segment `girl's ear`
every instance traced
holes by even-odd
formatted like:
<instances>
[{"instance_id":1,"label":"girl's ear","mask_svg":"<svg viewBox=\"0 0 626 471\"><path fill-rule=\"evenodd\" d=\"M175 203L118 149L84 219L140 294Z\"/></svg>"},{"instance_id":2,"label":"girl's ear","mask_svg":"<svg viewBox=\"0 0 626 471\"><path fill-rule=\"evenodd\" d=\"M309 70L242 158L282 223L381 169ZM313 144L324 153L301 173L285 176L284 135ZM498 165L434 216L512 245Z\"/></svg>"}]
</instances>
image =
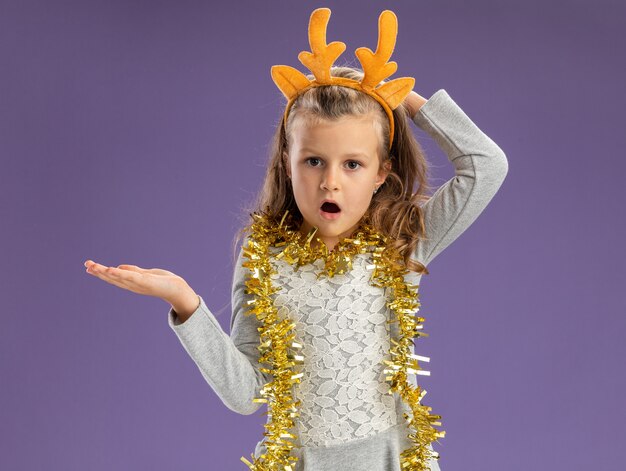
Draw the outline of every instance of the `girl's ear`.
<instances>
[{"instance_id":1,"label":"girl's ear","mask_svg":"<svg viewBox=\"0 0 626 471\"><path fill-rule=\"evenodd\" d=\"M391 160L388 160L383 163L382 169L379 170L377 176L377 180L376 184L381 185L386 179L391 169Z\"/></svg>"}]
</instances>

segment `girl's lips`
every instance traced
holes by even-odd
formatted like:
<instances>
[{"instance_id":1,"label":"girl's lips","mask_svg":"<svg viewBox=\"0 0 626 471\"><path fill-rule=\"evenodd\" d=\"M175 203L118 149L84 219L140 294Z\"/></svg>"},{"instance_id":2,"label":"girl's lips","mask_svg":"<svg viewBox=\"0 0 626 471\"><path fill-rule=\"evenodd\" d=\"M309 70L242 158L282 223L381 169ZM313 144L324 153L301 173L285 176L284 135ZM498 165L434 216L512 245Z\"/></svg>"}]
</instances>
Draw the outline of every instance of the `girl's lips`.
<instances>
[{"instance_id":1,"label":"girl's lips","mask_svg":"<svg viewBox=\"0 0 626 471\"><path fill-rule=\"evenodd\" d=\"M340 213L341 213L341 209L337 203L332 200L326 199L322 203L319 211L321 215L324 219L330 220L334 220L338 218Z\"/></svg>"},{"instance_id":2,"label":"girl's lips","mask_svg":"<svg viewBox=\"0 0 626 471\"><path fill-rule=\"evenodd\" d=\"M328 212L324 211L320 208L319 212L321 216L325 219L330 220L334 220L340 217L341 211L333 213Z\"/></svg>"}]
</instances>

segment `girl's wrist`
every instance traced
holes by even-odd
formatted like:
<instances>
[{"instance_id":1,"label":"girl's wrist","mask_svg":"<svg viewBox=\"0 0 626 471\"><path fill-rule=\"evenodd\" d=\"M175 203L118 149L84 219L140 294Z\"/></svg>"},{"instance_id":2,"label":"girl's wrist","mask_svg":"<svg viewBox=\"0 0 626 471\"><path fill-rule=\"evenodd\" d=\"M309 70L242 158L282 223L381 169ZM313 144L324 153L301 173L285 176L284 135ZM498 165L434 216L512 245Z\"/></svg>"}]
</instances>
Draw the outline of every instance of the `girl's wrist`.
<instances>
[{"instance_id":1,"label":"girl's wrist","mask_svg":"<svg viewBox=\"0 0 626 471\"><path fill-rule=\"evenodd\" d=\"M200 299L199 297L192 288L185 284L180 293L174 298L170 300L166 300L170 305L182 322L186 321L198 308L200 304Z\"/></svg>"},{"instance_id":2,"label":"girl's wrist","mask_svg":"<svg viewBox=\"0 0 626 471\"><path fill-rule=\"evenodd\" d=\"M415 119L414 118L421 108L428 100L412 90L405 100L407 104L408 109L411 119Z\"/></svg>"}]
</instances>

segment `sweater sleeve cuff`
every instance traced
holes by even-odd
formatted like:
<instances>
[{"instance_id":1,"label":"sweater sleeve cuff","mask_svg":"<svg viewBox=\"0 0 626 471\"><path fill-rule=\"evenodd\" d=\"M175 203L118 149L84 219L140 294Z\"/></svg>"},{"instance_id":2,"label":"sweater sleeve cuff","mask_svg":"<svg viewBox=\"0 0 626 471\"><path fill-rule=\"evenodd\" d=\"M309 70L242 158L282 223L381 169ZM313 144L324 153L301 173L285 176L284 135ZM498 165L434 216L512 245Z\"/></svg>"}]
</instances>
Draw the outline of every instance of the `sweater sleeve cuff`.
<instances>
[{"instance_id":1,"label":"sweater sleeve cuff","mask_svg":"<svg viewBox=\"0 0 626 471\"><path fill-rule=\"evenodd\" d=\"M413 120L418 127L425 129L429 123L427 116L431 114L435 110L441 107L444 102L451 100L450 96L445 89L439 89L422 105L413 118Z\"/></svg>"},{"instance_id":2,"label":"sweater sleeve cuff","mask_svg":"<svg viewBox=\"0 0 626 471\"><path fill-rule=\"evenodd\" d=\"M223 330L212 314L211 314L202 297L198 295L200 303L197 308L186 321L182 322L172 307L170 308L168 314L168 324L180 337L184 338L189 336L193 333L197 331L200 325L209 322L223 332Z\"/></svg>"},{"instance_id":3,"label":"sweater sleeve cuff","mask_svg":"<svg viewBox=\"0 0 626 471\"><path fill-rule=\"evenodd\" d=\"M415 115L413 120L415 124L430 135L444 151L451 161L463 155L487 155L502 154L502 150L484 133L478 127L450 96L445 89L440 89L431 96Z\"/></svg>"}]
</instances>

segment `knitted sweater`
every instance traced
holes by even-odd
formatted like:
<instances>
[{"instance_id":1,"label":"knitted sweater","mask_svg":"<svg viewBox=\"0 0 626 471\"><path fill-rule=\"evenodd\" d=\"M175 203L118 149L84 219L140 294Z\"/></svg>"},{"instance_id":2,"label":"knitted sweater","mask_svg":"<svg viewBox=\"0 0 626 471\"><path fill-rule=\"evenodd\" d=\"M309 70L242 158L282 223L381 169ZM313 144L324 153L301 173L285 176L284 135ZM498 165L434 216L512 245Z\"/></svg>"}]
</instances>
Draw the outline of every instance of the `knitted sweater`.
<instances>
[{"instance_id":1,"label":"knitted sweater","mask_svg":"<svg viewBox=\"0 0 626 471\"><path fill-rule=\"evenodd\" d=\"M385 290L369 284L368 254L360 254L354 257L352 270L345 274L317 279L316 275L323 267L322 259L295 270L288 262L272 260L276 272L272 280L279 289L274 302L281 314L293 318L305 361L301 370L304 374L295 394L302 402L294 432L298 437L293 454L299 458L295 471L342 470L400 471L399 453L411 445L403 413L410 410L397 394L388 395L389 386L385 379L383 359L389 359L390 338L398 338L397 323L386 323L393 315L385 304ZM426 266L473 223L499 189L508 171L508 162L503 151L471 121L444 89L440 89L423 105L414 118L415 124L430 135L444 151L455 169L455 176L442 185L422 207L427 239L420 240L412 257ZM172 308L168 314L168 323L208 383L228 408L242 414L252 414L262 405L251 400L260 396L259 389L272 378L260 371L258 321L254 315L244 315L246 303L252 296L245 293L245 281L248 270L241 265L244 260L240 249L232 280L232 314L230 324L230 336L225 333L200 295L198 309L182 324ZM404 278L418 286L421 275L411 272ZM255 447L255 457L265 452L263 439ZM436 460L430 460L431 471L440 470ZM249 458L250 451L242 447L242 455ZM412 384L417 384L415 376L409 375Z\"/></svg>"}]
</instances>

